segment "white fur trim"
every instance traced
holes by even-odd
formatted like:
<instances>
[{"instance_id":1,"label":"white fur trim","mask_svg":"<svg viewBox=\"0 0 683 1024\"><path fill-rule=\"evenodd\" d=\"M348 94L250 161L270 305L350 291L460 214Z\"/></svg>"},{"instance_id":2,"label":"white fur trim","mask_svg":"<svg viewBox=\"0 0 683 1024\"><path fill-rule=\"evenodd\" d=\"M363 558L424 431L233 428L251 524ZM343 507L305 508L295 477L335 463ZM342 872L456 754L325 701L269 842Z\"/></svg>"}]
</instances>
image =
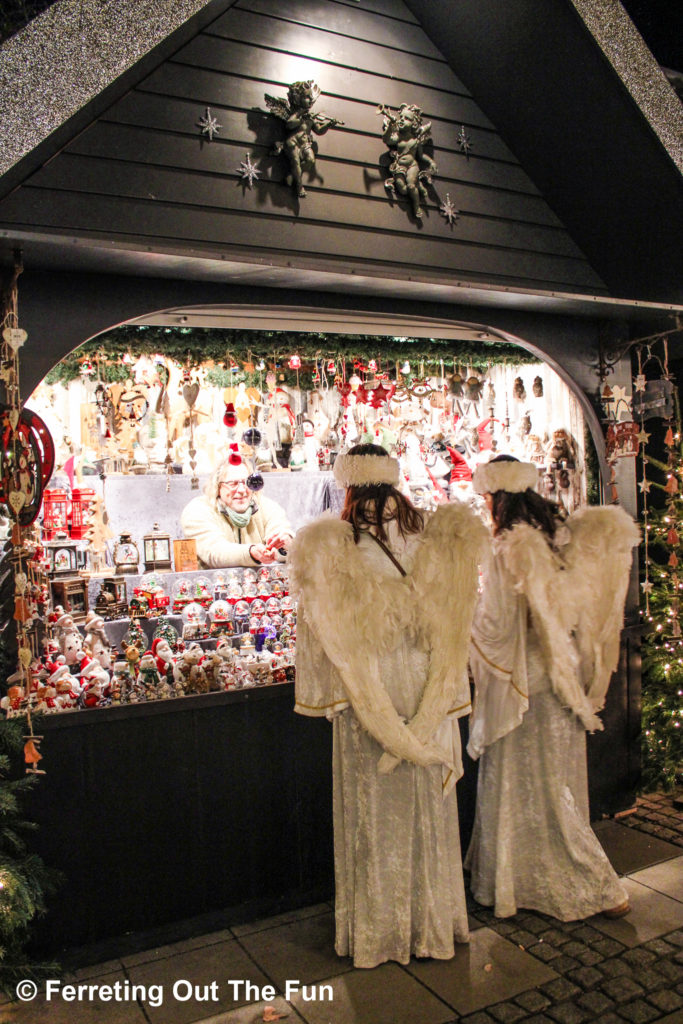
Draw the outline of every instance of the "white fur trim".
<instances>
[{"instance_id":1,"label":"white fur trim","mask_svg":"<svg viewBox=\"0 0 683 1024\"><path fill-rule=\"evenodd\" d=\"M335 461L333 470L335 479L341 487L359 486L385 484L396 486L399 480L399 461L389 456L344 454L338 456Z\"/></svg>"},{"instance_id":2,"label":"white fur trim","mask_svg":"<svg viewBox=\"0 0 683 1024\"><path fill-rule=\"evenodd\" d=\"M473 488L476 494L494 493L501 490L512 493L525 492L528 488L535 489L538 482L538 468L534 463L505 461L482 463L475 470L472 478Z\"/></svg>"}]
</instances>

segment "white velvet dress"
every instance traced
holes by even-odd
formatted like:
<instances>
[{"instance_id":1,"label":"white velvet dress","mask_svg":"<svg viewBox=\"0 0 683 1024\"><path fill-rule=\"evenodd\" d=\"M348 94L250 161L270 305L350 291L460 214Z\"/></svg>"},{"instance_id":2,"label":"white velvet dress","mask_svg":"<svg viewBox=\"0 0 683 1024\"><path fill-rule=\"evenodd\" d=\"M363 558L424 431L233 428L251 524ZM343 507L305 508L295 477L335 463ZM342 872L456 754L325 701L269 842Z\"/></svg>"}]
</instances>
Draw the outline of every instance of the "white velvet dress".
<instances>
[{"instance_id":1,"label":"white velvet dress","mask_svg":"<svg viewBox=\"0 0 683 1024\"><path fill-rule=\"evenodd\" d=\"M377 768L383 748L361 727L351 706L342 698L325 712L333 721L333 796L336 902L336 950L339 955L353 957L355 967L371 968L391 959L407 965L411 955L446 959L454 956L454 943L469 940L462 869L455 786L441 765L422 767L403 761L389 774L379 774ZM417 710L427 678L427 655L410 644L404 634L397 648L382 658L381 678L398 713L409 721ZM318 692L344 693L340 683L324 681L337 673L299 612L297 628L297 685L305 692L314 678ZM379 578L398 575L396 567L370 537L361 537L360 546L368 571ZM461 766L460 738L456 715L446 718L438 732L438 741L451 752L452 762ZM411 570L411 546L394 537L391 548L406 570ZM315 709L298 707L304 713L315 713Z\"/></svg>"},{"instance_id":2,"label":"white velvet dress","mask_svg":"<svg viewBox=\"0 0 683 1024\"><path fill-rule=\"evenodd\" d=\"M513 581L496 557L489 573L479 610L476 614L471 664L477 689L468 751L480 760L475 825L465 864L471 871L471 890L477 902L494 908L497 917L513 916L519 908L536 910L566 921L581 919L623 903L628 897L589 824L585 729L573 711L563 708L555 695L537 636L529 624L525 597L513 588Z\"/></svg>"}]
</instances>

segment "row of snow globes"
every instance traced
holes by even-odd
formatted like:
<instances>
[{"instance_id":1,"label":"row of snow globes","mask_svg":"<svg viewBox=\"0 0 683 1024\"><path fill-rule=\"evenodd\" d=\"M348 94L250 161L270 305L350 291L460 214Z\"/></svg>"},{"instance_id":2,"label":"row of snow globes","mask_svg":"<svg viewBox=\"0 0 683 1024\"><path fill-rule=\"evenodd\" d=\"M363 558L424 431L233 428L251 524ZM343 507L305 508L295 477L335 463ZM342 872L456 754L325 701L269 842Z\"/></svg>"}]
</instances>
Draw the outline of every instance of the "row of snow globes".
<instances>
[{"instance_id":1,"label":"row of snow globes","mask_svg":"<svg viewBox=\"0 0 683 1024\"><path fill-rule=\"evenodd\" d=\"M122 640L119 661L107 638L102 617L91 611L87 614L84 638L71 617L58 605L51 616L52 639L47 641L44 660L36 659L30 667L28 684L21 670L8 679L8 693L0 702L8 718L23 714L29 709L34 713L51 713L163 699L284 682L293 679L296 617L289 596L263 599L213 600L208 609L208 623L204 621L205 609L195 600L184 606L182 639L168 620L159 618L150 647L137 617L131 617L130 625ZM197 641L208 637L215 641L215 649L205 650ZM241 634L239 647L232 646L235 635Z\"/></svg>"}]
</instances>

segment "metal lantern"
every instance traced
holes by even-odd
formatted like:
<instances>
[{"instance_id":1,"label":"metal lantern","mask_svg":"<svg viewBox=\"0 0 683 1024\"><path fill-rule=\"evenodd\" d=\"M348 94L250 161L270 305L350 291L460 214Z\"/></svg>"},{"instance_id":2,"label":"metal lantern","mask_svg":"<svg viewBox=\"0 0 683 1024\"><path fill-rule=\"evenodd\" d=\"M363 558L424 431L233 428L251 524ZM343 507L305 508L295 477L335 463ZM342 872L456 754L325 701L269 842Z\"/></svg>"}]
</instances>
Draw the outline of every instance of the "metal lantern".
<instances>
[{"instance_id":1,"label":"metal lantern","mask_svg":"<svg viewBox=\"0 0 683 1024\"><path fill-rule=\"evenodd\" d=\"M115 545L113 554L116 573L138 574L139 552L137 545L132 539L130 533L123 532L120 536Z\"/></svg>"},{"instance_id":2,"label":"metal lantern","mask_svg":"<svg viewBox=\"0 0 683 1024\"><path fill-rule=\"evenodd\" d=\"M43 528L46 539L51 542L57 530L66 530L68 521L68 511L69 501L67 492L61 489L46 489L43 495Z\"/></svg>"},{"instance_id":3,"label":"metal lantern","mask_svg":"<svg viewBox=\"0 0 683 1024\"><path fill-rule=\"evenodd\" d=\"M73 575L77 573L77 557L76 542L70 538L64 530L60 529L56 531L54 538L43 545L50 563L49 576L60 576Z\"/></svg>"},{"instance_id":4,"label":"metal lantern","mask_svg":"<svg viewBox=\"0 0 683 1024\"><path fill-rule=\"evenodd\" d=\"M90 488L74 488L72 492L71 523L71 535L74 540L79 540L84 538L87 532L89 525L90 510L97 494Z\"/></svg>"},{"instance_id":5,"label":"metal lantern","mask_svg":"<svg viewBox=\"0 0 683 1024\"><path fill-rule=\"evenodd\" d=\"M156 571L171 571L171 539L169 534L161 531L158 523L154 523L152 532L143 536L143 547L145 567L145 572Z\"/></svg>"}]
</instances>

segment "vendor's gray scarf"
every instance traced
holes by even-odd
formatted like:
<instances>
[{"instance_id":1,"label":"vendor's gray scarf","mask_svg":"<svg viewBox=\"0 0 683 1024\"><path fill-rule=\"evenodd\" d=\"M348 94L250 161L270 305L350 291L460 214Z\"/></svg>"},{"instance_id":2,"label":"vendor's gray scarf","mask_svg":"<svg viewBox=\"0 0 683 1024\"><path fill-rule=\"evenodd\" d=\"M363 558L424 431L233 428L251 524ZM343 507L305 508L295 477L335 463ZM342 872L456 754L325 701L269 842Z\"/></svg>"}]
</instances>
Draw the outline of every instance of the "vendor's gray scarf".
<instances>
[{"instance_id":1,"label":"vendor's gray scarf","mask_svg":"<svg viewBox=\"0 0 683 1024\"><path fill-rule=\"evenodd\" d=\"M240 530L248 527L255 509L254 503L249 505L245 512L241 513L219 501L219 508L222 513L236 529Z\"/></svg>"}]
</instances>

